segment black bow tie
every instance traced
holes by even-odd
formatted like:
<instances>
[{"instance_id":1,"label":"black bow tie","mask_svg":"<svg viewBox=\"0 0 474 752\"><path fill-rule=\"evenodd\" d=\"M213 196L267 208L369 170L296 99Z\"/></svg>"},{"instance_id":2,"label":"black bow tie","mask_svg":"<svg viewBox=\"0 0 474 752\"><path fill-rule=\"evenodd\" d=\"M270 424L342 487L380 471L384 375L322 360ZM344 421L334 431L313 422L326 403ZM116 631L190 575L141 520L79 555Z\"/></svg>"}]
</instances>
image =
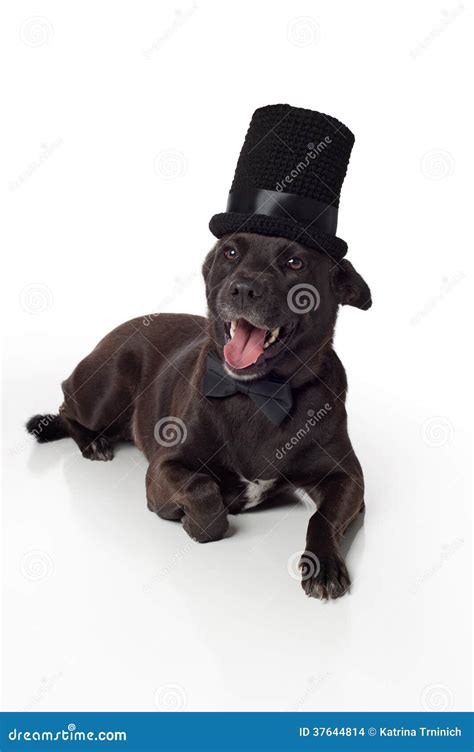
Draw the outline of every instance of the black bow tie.
<instances>
[{"instance_id":1,"label":"black bow tie","mask_svg":"<svg viewBox=\"0 0 474 752\"><path fill-rule=\"evenodd\" d=\"M292 404L292 393L289 384L276 378L258 379L254 381L240 381L229 376L225 371L222 363L216 353L210 352L207 358L207 369L203 379L202 390L205 397L220 398L229 397L239 392L247 395L254 401L257 406L274 424L278 425L289 415Z\"/></svg>"}]
</instances>

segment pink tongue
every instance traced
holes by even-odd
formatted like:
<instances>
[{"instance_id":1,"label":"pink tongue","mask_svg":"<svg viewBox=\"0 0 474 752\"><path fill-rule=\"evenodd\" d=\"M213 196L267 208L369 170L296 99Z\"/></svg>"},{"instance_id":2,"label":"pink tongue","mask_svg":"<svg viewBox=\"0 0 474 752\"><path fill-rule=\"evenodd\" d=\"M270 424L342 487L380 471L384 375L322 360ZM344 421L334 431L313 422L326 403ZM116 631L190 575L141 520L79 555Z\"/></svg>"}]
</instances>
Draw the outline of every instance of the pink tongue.
<instances>
[{"instance_id":1,"label":"pink tongue","mask_svg":"<svg viewBox=\"0 0 474 752\"><path fill-rule=\"evenodd\" d=\"M243 369L253 364L263 352L263 346L266 334L266 329L261 329L253 326L248 322L240 318L237 323L237 327L231 340L224 346L224 356L227 363L232 367L236 369Z\"/></svg>"}]
</instances>

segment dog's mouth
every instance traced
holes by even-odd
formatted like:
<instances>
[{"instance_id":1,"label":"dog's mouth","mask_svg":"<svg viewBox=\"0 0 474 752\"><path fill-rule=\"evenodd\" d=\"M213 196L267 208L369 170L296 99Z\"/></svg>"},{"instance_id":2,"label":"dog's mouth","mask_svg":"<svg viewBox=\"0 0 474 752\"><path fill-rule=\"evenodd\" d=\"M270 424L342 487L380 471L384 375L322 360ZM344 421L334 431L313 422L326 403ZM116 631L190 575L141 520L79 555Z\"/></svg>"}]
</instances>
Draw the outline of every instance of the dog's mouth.
<instances>
[{"instance_id":1,"label":"dog's mouth","mask_svg":"<svg viewBox=\"0 0 474 752\"><path fill-rule=\"evenodd\" d=\"M278 326L271 329L257 327L242 317L228 322L224 322L224 327L226 343L224 347L224 358L227 365L236 370L246 369L260 361L274 356L284 347L293 331L294 326Z\"/></svg>"}]
</instances>

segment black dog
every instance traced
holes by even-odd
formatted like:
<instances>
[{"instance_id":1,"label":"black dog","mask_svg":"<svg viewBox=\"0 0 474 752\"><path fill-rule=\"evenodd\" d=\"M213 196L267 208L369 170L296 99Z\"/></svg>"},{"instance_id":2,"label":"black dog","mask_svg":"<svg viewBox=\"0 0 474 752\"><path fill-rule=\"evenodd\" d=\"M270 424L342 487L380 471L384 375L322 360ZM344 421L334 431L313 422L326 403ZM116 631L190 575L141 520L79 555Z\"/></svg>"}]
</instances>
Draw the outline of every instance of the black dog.
<instances>
[{"instance_id":1,"label":"black dog","mask_svg":"<svg viewBox=\"0 0 474 752\"><path fill-rule=\"evenodd\" d=\"M210 318L173 314L157 314L125 323L106 336L63 384L64 400L57 415L32 417L26 427L41 443L69 436L76 441L84 457L97 460L112 460L114 442L132 440L149 458L146 486L149 509L166 519L181 520L187 533L199 542L218 540L226 534L228 512L237 513L282 489L304 489L319 504L308 526L305 554L301 558L304 592L318 598L337 598L346 592L351 582L338 546L345 529L363 508L364 478L348 437L345 406L346 380L344 369L331 345L339 303L367 309L371 304L369 287L346 259L336 264L323 254L284 239L241 233L220 240L208 255L203 267ZM267 397L251 393L269 385L276 394ZM282 406L277 399L285 393L288 402ZM210 377L215 387L203 386Z\"/></svg>"}]
</instances>

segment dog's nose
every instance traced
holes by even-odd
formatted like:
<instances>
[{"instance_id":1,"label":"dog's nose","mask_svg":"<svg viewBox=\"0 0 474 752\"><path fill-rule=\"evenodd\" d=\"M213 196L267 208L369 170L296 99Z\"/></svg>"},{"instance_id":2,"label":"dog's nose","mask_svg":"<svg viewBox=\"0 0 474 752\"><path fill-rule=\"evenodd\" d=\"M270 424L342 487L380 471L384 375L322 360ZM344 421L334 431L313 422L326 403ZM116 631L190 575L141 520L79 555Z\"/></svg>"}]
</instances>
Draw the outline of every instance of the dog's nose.
<instances>
[{"instance_id":1,"label":"dog's nose","mask_svg":"<svg viewBox=\"0 0 474 752\"><path fill-rule=\"evenodd\" d=\"M263 293L263 287L260 281L256 280L239 279L231 282L230 285L230 294L242 304L247 302L252 299L261 297Z\"/></svg>"}]
</instances>

